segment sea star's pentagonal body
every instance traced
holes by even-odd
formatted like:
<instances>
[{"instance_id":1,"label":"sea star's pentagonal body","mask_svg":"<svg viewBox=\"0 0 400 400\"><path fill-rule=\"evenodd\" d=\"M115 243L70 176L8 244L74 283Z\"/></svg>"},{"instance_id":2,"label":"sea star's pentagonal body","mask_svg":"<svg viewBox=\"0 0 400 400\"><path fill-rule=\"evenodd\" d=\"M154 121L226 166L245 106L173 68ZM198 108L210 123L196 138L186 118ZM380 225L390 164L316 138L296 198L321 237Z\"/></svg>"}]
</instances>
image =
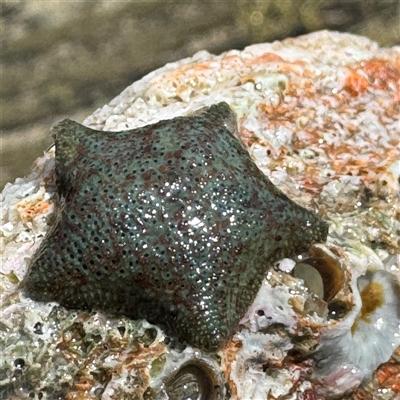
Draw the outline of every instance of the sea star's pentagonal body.
<instances>
[{"instance_id":1,"label":"sea star's pentagonal body","mask_svg":"<svg viewBox=\"0 0 400 400\"><path fill-rule=\"evenodd\" d=\"M159 323L170 333L190 344L212 352L221 347L257 294L266 270L272 262L305 250L310 243L327 239L327 226L318 216L294 203L275 187L252 161L232 132L236 127L235 116L226 103L220 103L190 116L176 118L126 132L97 132L69 120L63 121L53 129L56 147L56 172L58 191L65 201L54 225L42 243L31 264L22 286L33 299L44 301L57 301L64 306L76 308L97 308Z\"/></svg>"}]
</instances>

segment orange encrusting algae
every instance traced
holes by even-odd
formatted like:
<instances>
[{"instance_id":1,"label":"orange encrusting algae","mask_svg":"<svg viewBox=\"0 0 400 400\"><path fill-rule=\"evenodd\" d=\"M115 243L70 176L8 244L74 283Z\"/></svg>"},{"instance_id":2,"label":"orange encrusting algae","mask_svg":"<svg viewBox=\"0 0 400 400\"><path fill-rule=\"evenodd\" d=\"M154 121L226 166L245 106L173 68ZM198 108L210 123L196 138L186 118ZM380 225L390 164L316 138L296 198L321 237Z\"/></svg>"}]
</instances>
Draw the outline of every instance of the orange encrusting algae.
<instances>
[{"instance_id":1,"label":"orange encrusting algae","mask_svg":"<svg viewBox=\"0 0 400 400\"><path fill-rule=\"evenodd\" d=\"M387 362L389 363L382 364L379 369L375 374L377 379L382 386L386 388L390 388L394 393L400 393L400 364L398 364Z\"/></svg>"},{"instance_id":2,"label":"orange encrusting algae","mask_svg":"<svg viewBox=\"0 0 400 400\"><path fill-rule=\"evenodd\" d=\"M350 73L347 77L345 83L344 88L352 97L356 97L360 94L364 93L368 87L368 83L367 79L356 72L354 71L350 71Z\"/></svg>"},{"instance_id":3,"label":"orange encrusting algae","mask_svg":"<svg viewBox=\"0 0 400 400\"><path fill-rule=\"evenodd\" d=\"M45 214L49 211L52 206L53 205L45 200L41 200L35 199L37 200L23 200L15 205L15 209L19 212L21 219L25 222L32 221L36 216Z\"/></svg>"},{"instance_id":4,"label":"orange encrusting algae","mask_svg":"<svg viewBox=\"0 0 400 400\"><path fill-rule=\"evenodd\" d=\"M390 165L400 158L400 137L390 137L388 144L377 149L374 138L366 135L363 126L353 117L364 111L370 101L369 90L383 90L392 93L393 98L400 98L400 66L387 60L373 59L369 61L346 66L348 73L343 82L337 81L337 89L330 93L320 87L321 73L310 74L311 69L302 65L303 71L299 73L293 69L290 71L279 68L274 71L285 73L288 79L277 102L265 102L258 104L257 117L261 132L277 130L283 128L293 132L291 143L274 149L267 139L262 139L239 121L239 136L248 149L257 143L270 150L269 159L269 169L274 170L277 166L286 166L288 157L303 150L307 150L316 152L314 159L300 159L304 166L302 171L286 169L289 175L294 174L296 182L301 184L305 190L311 193L318 194L329 180L342 175L359 176L365 185L376 184L378 175L387 170ZM388 99L378 98L376 100L383 113L377 122L384 126L389 120L399 119L399 110L395 103L388 103ZM254 71L241 77L240 81L244 83L255 80L257 73ZM316 108L306 106L311 103L322 105L324 114ZM267 52L264 60L262 55L256 59L258 64L271 58ZM322 179L323 169L333 171L326 179ZM284 64L273 60L270 65ZM334 110L335 118L329 117ZM338 120L338 115L343 116L342 120Z\"/></svg>"}]
</instances>

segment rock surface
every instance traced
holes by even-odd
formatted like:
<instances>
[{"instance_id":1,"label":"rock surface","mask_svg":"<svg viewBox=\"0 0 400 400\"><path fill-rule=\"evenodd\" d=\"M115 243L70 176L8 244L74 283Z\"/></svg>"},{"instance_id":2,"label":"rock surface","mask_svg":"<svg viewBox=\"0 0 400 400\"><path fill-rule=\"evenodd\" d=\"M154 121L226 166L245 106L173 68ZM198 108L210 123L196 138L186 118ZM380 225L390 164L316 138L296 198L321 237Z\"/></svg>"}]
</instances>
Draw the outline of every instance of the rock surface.
<instances>
[{"instance_id":1,"label":"rock surface","mask_svg":"<svg viewBox=\"0 0 400 400\"><path fill-rule=\"evenodd\" d=\"M226 101L238 115L239 137L260 169L291 199L323 216L331 224L327 245L272 266L254 303L242 320L233 339L214 357L190 347L182 349L167 341L161 329L142 320L112 319L101 313L71 312L53 303L37 303L22 296L18 288L28 263L55 217L54 149L37 161L30 176L6 187L2 193L0 298L2 306L0 337L3 354L0 366L0 397L11 399L35 398L50 399L119 399L131 396L167 399L182 390L188 381L198 382L194 390L203 391L205 382L214 387L213 398L258 399L271 395L276 398L317 399L345 398L357 389L352 398L396 399L399 393L400 351L399 347L400 329L397 289L400 279L399 256L399 136L400 48L383 49L366 38L338 33L318 32L313 34L270 44L261 44L215 56L203 52L155 71L127 88L117 97L85 120L84 124L95 129L113 131L132 129L165 119L187 114L204 106ZM373 341L378 321L385 326L389 320L394 330L384 340L394 345L391 359L377 358L376 371L367 371L357 360L350 364L336 364L327 372L318 368L312 350L322 343L325 354L329 348L330 332L343 331L363 334L361 320L369 326L368 339ZM305 281L290 271L303 260L308 262L316 255L331 269L339 268L344 272L332 299L317 297L305 285ZM382 289L394 287L389 304L382 298L368 305L362 283L370 270L385 270L392 276L390 284L371 282ZM357 341L359 352L363 355L363 341ZM335 346L346 346L349 342L334 341Z\"/></svg>"},{"instance_id":2,"label":"rock surface","mask_svg":"<svg viewBox=\"0 0 400 400\"><path fill-rule=\"evenodd\" d=\"M50 143L47 126L58 119L71 116L105 103L128 84L167 62L189 56L200 50L206 50L215 53L257 42L266 42L302 34L319 29L331 29L364 35L385 46L399 44L399 12L397 1L349 2L345 0L302 1L300 6L298 0L250 2L214 2L204 1L182 2L135 2L137 3L106 1L91 2L39 2L35 1L3 2L1 7L2 35L2 55L1 66L5 78L1 87L2 133L4 140L1 151L0 189L6 183L26 173L34 160Z\"/></svg>"}]
</instances>

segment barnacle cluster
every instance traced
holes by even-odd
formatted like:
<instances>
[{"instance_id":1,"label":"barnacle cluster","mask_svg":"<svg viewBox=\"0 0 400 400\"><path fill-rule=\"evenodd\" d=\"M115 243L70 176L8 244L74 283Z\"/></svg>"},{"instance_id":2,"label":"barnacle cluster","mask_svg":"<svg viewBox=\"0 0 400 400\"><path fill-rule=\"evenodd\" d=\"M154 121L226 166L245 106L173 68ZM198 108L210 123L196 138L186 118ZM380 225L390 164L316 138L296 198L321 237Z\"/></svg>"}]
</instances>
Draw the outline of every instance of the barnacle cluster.
<instances>
[{"instance_id":1,"label":"barnacle cluster","mask_svg":"<svg viewBox=\"0 0 400 400\"><path fill-rule=\"evenodd\" d=\"M268 273L256 299L241 322L245 328L234 337L242 343L237 353L235 369L230 372L234 382L250 382L245 385L237 385L241 398L260 398L269 392L274 393L273 385L263 385L266 365L270 365L270 373L276 368L288 370L302 366L303 372L310 375L310 379L317 383L314 388L319 394L331 398L340 397L369 379L379 365L388 361L395 350L400 344L400 287L396 276L387 270L378 258L366 260L365 254L373 255L367 250L361 251L359 259L354 248L345 250L335 244L313 244L307 252L293 259L286 259L277 264L276 268ZM288 390L293 386L296 380L292 380ZM313 364L312 370L309 363Z\"/></svg>"}]
</instances>

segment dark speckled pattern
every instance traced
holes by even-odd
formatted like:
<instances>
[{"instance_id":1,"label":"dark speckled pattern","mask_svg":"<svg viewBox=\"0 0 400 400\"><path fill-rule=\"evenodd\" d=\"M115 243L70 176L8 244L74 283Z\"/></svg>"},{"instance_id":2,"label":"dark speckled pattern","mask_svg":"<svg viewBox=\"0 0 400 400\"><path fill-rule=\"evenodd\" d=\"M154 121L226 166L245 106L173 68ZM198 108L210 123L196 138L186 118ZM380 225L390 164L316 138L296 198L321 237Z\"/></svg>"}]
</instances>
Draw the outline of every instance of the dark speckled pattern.
<instances>
[{"instance_id":1,"label":"dark speckled pattern","mask_svg":"<svg viewBox=\"0 0 400 400\"><path fill-rule=\"evenodd\" d=\"M215 351L223 345L255 297L267 269L273 261L304 251L310 243L325 241L328 227L318 216L292 202L262 174L231 132L236 129L235 115L226 103L220 103L188 117L181 117L126 132L97 132L67 119L53 129L56 146L56 173L59 192L65 199L56 222L42 243L31 264L23 285L28 295L39 301L57 301L66 307L79 308L96 308L137 318L144 318L164 326L167 332L187 343L207 351Z\"/></svg>"}]
</instances>

